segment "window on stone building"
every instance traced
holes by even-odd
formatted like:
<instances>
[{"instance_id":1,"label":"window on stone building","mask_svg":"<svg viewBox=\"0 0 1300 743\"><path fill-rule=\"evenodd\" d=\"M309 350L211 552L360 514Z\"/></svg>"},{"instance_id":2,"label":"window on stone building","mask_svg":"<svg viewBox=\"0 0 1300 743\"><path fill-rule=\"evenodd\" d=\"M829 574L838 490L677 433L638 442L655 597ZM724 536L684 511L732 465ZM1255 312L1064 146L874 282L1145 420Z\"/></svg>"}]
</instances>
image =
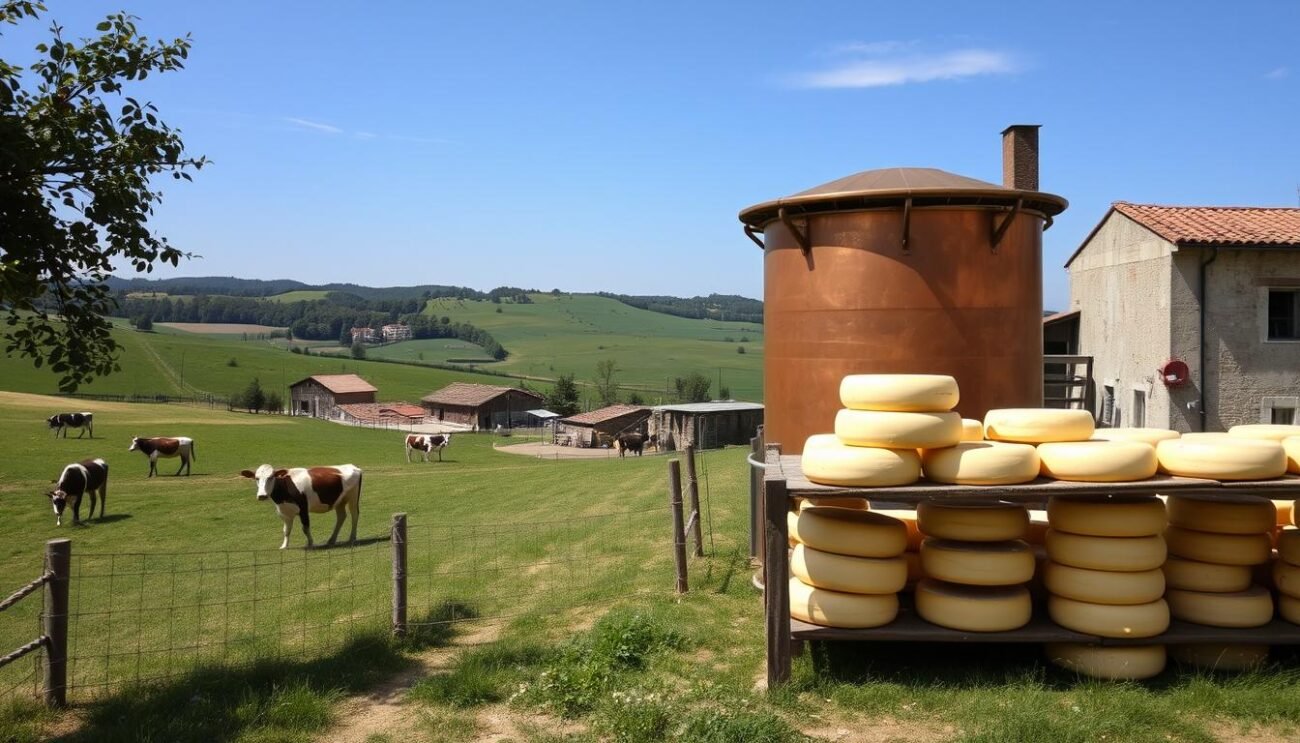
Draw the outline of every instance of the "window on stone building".
<instances>
[{"instance_id":1,"label":"window on stone building","mask_svg":"<svg viewBox=\"0 0 1300 743\"><path fill-rule=\"evenodd\" d=\"M1103 425L1113 427L1118 425L1117 417L1117 412L1115 408L1115 393L1113 385L1104 385L1103 390L1103 394L1102 407L1100 413L1100 420Z\"/></svg>"},{"instance_id":2,"label":"window on stone building","mask_svg":"<svg viewBox=\"0 0 1300 743\"><path fill-rule=\"evenodd\" d=\"M1289 407L1273 407L1270 411L1270 423L1274 424L1291 425L1296 423L1296 409Z\"/></svg>"},{"instance_id":3,"label":"window on stone building","mask_svg":"<svg viewBox=\"0 0 1300 743\"><path fill-rule=\"evenodd\" d=\"M1292 289L1269 289L1268 294L1267 333L1267 340L1300 340L1300 290Z\"/></svg>"},{"instance_id":4,"label":"window on stone building","mask_svg":"<svg viewBox=\"0 0 1300 743\"><path fill-rule=\"evenodd\" d=\"M1133 397L1132 425L1136 427L1146 427L1146 392L1141 390L1133 390Z\"/></svg>"}]
</instances>

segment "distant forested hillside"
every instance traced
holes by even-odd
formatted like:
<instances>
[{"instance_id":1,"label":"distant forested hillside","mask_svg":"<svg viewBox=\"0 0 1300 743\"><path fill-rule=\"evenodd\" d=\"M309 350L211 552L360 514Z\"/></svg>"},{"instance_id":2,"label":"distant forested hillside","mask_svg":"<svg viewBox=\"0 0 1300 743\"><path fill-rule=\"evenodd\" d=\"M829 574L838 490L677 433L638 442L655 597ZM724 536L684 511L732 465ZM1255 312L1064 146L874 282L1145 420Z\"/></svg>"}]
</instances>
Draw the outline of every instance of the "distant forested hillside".
<instances>
[{"instance_id":1,"label":"distant forested hillside","mask_svg":"<svg viewBox=\"0 0 1300 743\"><path fill-rule=\"evenodd\" d=\"M763 305L761 301L736 295L711 294L706 297L681 298L668 296L644 296L628 295L600 292L599 295L618 300L633 307L676 316L697 319L711 319L759 323L763 323Z\"/></svg>"}]
</instances>

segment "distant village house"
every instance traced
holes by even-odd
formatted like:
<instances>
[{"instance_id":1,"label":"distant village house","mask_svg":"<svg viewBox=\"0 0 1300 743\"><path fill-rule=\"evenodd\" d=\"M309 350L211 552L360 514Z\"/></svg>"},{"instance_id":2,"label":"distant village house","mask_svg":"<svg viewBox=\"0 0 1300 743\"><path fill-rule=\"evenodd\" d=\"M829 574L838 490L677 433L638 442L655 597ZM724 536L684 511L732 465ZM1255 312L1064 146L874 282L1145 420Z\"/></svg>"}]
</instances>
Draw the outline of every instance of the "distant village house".
<instances>
[{"instance_id":1,"label":"distant village house","mask_svg":"<svg viewBox=\"0 0 1300 743\"><path fill-rule=\"evenodd\" d=\"M375 343L379 342L380 336L379 332L372 328L364 327L355 327L351 329L351 337L353 343Z\"/></svg>"},{"instance_id":2,"label":"distant village house","mask_svg":"<svg viewBox=\"0 0 1300 743\"><path fill-rule=\"evenodd\" d=\"M406 340L413 338L411 327L405 324L388 324L381 327L382 338L385 343Z\"/></svg>"}]
</instances>

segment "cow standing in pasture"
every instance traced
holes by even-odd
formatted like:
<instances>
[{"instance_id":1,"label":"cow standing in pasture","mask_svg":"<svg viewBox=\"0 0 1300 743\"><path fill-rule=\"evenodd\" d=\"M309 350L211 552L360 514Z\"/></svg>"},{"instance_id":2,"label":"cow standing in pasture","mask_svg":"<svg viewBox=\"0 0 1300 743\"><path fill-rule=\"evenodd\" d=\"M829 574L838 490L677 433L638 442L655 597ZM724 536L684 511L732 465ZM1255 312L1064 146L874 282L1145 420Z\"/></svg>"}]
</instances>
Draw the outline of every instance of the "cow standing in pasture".
<instances>
[{"instance_id":1,"label":"cow standing in pasture","mask_svg":"<svg viewBox=\"0 0 1300 743\"><path fill-rule=\"evenodd\" d=\"M61 434L66 439L68 427L82 429L78 438L82 438L88 431L93 439L93 415L89 412L82 412L78 413L61 413L50 416L47 420L49 427L54 430L56 439Z\"/></svg>"},{"instance_id":2,"label":"cow standing in pasture","mask_svg":"<svg viewBox=\"0 0 1300 743\"><path fill-rule=\"evenodd\" d=\"M429 461L430 452L437 451L439 461L442 461L442 452L450 443L450 434L423 435L419 434L408 434L405 440L406 459L409 464L412 451L422 452L425 463Z\"/></svg>"},{"instance_id":3,"label":"cow standing in pasture","mask_svg":"<svg viewBox=\"0 0 1300 743\"><path fill-rule=\"evenodd\" d=\"M157 459L162 458L169 458L180 457L182 462L176 473L178 477L183 469L189 477L191 463L195 458L194 440L188 437L177 437L173 438L161 437L150 438L134 437L128 451L141 450L149 459L150 465L148 477L152 477L157 474Z\"/></svg>"},{"instance_id":4,"label":"cow standing in pasture","mask_svg":"<svg viewBox=\"0 0 1300 743\"><path fill-rule=\"evenodd\" d=\"M333 509L338 517L327 547L335 544L347 511L351 516L351 529L350 542L356 541L359 506L362 484L362 469L350 464L326 467L275 469L270 464L262 464L256 471L242 470L241 476L257 480L257 500L272 499L283 522L283 539L280 549L287 548L294 518L300 518L308 549L314 546L310 530L310 513L325 513Z\"/></svg>"},{"instance_id":5,"label":"cow standing in pasture","mask_svg":"<svg viewBox=\"0 0 1300 743\"><path fill-rule=\"evenodd\" d=\"M642 434L634 432L620 434L615 440L615 447L619 452L620 459L622 458L630 451L638 456L642 456L647 437Z\"/></svg>"},{"instance_id":6,"label":"cow standing in pasture","mask_svg":"<svg viewBox=\"0 0 1300 743\"><path fill-rule=\"evenodd\" d=\"M100 518L103 518L106 507L108 467L105 461L97 458L84 460L66 466L58 479L54 481L55 489L47 493L56 514L56 526L61 526L62 515L69 503L72 507L74 524L80 523L79 509L84 495L88 493L90 497L90 510L88 518L94 517L97 494L100 502Z\"/></svg>"}]
</instances>

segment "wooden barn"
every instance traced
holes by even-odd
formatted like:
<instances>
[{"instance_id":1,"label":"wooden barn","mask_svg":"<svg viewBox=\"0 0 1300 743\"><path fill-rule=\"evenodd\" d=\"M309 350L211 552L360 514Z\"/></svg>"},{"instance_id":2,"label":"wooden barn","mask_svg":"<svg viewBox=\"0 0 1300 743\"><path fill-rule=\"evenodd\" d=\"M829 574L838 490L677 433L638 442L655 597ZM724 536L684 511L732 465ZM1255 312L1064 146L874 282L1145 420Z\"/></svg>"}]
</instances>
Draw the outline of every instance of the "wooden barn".
<instances>
[{"instance_id":1,"label":"wooden barn","mask_svg":"<svg viewBox=\"0 0 1300 743\"><path fill-rule=\"evenodd\" d=\"M619 404L558 420L555 429L555 442L561 444L585 447L597 447L610 445L615 437L624 432L646 432L646 422L651 412L647 407Z\"/></svg>"},{"instance_id":2,"label":"wooden barn","mask_svg":"<svg viewBox=\"0 0 1300 743\"><path fill-rule=\"evenodd\" d=\"M362 425L396 427L419 425L424 422L426 411L422 406L400 402L362 403L351 403L338 405L343 420Z\"/></svg>"},{"instance_id":3,"label":"wooden barn","mask_svg":"<svg viewBox=\"0 0 1300 743\"><path fill-rule=\"evenodd\" d=\"M499 425L508 428L529 424L532 418L527 411L539 408L543 400L543 396L530 391L509 387L457 382L449 385L422 398L422 404L430 416L441 422L463 425L474 430L492 430Z\"/></svg>"},{"instance_id":4,"label":"wooden barn","mask_svg":"<svg viewBox=\"0 0 1300 743\"><path fill-rule=\"evenodd\" d=\"M355 374L341 374L337 375L313 375L290 385L290 406L291 414L325 418L337 418L342 417L338 405L376 402L377 388Z\"/></svg>"},{"instance_id":5,"label":"wooden barn","mask_svg":"<svg viewBox=\"0 0 1300 743\"><path fill-rule=\"evenodd\" d=\"M659 447L664 450L682 449L693 443L697 449L719 448L728 445L748 445L763 422L764 405L756 403L726 401L655 406L649 420L649 433L657 438Z\"/></svg>"}]
</instances>

